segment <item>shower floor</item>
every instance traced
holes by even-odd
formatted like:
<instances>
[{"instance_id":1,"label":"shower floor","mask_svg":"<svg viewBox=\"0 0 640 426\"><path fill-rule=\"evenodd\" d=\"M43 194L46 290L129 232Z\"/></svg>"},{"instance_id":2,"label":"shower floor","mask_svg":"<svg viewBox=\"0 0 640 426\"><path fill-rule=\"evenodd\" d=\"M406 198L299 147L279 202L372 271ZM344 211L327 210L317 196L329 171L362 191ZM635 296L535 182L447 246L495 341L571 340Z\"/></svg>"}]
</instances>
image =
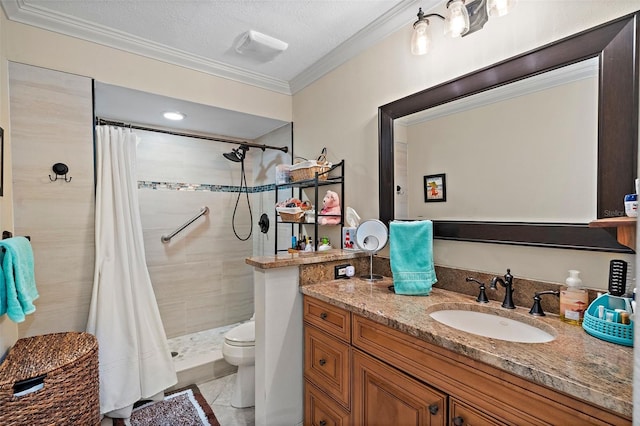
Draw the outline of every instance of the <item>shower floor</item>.
<instances>
[{"instance_id":1,"label":"shower floor","mask_svg":"<svg viewBox=\"0 0 640 426\"><path fill-rule=\"evenodd\" d=\"M175 369L179 373L191 369L213 363L217 361L223 360L222 347L225 333L242 322L237 323L168 339L169 348L172 352L176 352L179 354L173 357Z\"/></svg>"}]
</instances>

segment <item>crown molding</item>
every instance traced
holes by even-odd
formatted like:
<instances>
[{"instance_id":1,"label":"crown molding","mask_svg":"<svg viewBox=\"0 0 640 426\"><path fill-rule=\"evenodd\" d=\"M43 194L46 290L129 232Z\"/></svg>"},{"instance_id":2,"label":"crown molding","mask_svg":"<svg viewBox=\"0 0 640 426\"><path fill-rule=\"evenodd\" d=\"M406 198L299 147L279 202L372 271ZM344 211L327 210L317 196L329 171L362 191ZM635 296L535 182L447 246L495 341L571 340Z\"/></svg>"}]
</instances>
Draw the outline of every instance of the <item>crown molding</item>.
<instances>
[{"instance_id":1,"label":"crown molding","mask_svg":"<svg viewBox=\"0 0 640 426\"><path fill-rule=\"evenodd\" d=\"M288 82L244 69L195 55L138 37L114 30L110 28L36 6L25 4L24 0L2 0L2 6L8 18L13 21L88 41L116 49L125 51L186 68L284 94L291 95L290 87Z\"/></svg>"},{"instance_id":2,"label":"crown molding","mask_svg":"<svg viewBox=\"0 0 640 426\"><path fill-rule=\"evenodd\" d=\"M364 51L415 19L412 13L408 19L407 10L416 7L418 0L403 0L383 15L371 23L312 65L293 78L290 82L291 90L294 94L322 77L328 73ZM442 0L423 0L423 9L429 10L437 5Z\"/></svg>"},{"instance_id":3,"label":"crown molding","mask_svg":"<svg viewBox=\"0 0 640 426\"><path fill-rule=\"evenodd\" d=\"M397 4L384 15L368 25L328 54L296 76L290 82L192 54L103 26L33 5L26 4L23 0L2 0L2 6L8 18L13 21L81 39L175 65L287 95L292 95L399 29L408 23L406 11L417 4L419 0L404 0ZM436 6L441 0L423 0L423 8L429 9Z\"/></svg>"},{"instance_id":4,"label":"crown molding","mask_svg":"<svg viewBox=\"0 0 640 426\"><path fill-rule=\"evenodd\" d=\"M584 79L598 76L599 68L599 58L592 58L548 72L470 96L440 105L412 115L395 120L399 125L409 126L429 121L438 118L484 106L558 86Z\"/></svg>"}]
</instances>

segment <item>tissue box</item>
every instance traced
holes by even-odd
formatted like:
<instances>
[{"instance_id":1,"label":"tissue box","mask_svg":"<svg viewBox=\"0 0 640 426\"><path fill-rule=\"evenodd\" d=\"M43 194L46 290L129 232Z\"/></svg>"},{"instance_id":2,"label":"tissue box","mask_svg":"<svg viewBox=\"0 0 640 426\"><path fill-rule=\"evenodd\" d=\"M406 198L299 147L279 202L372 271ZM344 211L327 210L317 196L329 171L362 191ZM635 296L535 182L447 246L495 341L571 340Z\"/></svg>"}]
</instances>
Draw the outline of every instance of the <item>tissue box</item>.
<instances>
[{"instance_id":1,"label":"tissue box","mask_svg":"<svg viewBox=\"0 0 640 426\"><path fill-rule=\"evenodd\" d=\"M357 228L353 227L344 227L342 230L342 248L348 250L354 250L358 248L355 242L355 234Z\"/></svg>"},{"instance_id":2,"label":"tissue box","mask_svg":"<svg viewBox=\"0 0 640 426\"><path fill-rule=\"evenodd\" d=\"M284 164L280 164L276 166L275 183L279 185L291 183L291 165Z\"/></svg>"}]
</instances>

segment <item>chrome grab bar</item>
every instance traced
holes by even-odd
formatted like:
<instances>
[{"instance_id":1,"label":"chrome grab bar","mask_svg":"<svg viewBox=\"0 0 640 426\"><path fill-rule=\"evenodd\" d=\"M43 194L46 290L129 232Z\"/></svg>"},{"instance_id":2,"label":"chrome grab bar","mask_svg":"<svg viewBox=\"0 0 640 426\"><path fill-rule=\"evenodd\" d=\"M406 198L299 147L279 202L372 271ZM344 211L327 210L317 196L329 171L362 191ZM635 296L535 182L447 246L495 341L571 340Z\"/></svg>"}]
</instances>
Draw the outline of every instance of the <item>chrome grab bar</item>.
<instances>
[{"instance_id":1,"label":"chrome grab bar","mask_svg":"<svg viewBox=\"0 0 640 426\"><path fill-rule=\"evenodd\" d=\"M172 238L200 217L209 213L209 208L206 206L201 208L198 214L189 220L170 234L161 236L161 243L165 243L169 242Z\"/></svg>"}]
</instances>

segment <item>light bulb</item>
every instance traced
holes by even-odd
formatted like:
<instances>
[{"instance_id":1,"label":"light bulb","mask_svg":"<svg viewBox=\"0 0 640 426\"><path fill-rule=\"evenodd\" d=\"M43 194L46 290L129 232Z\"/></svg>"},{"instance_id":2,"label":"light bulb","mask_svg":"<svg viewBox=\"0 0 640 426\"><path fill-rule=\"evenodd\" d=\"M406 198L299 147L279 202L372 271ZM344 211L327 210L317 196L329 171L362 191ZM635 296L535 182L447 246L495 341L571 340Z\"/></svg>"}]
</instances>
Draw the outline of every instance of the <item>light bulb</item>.
<instances>
[{"instance_id":1,"label":"light bulb","mask_svg":"<svg viewBox=\"0 0 640 426\"><path fill-rule=\"evenodd\" d=\"M486 5L488 14L491 17L500 17L505 15L509 13L513 8L515 6L516 0L488 0Z\"/></svg>"},{"instance_id":2,"label":"light bulb","mask_svg":"<svg viewBox=\"0 0 640 426\"><path fill-rule=\"evenodd\" d=\"M449 12L445 24L445 33L453 37L459 37L467 33L469 29L469 16L463 0L451 0L447 6Z\"/></svg>"},{"instance_id":3,"label":"light bulb","mask_svg":"<svg viewBox=\"0 0 640 426\"><path fill-rule=\"evenodd\" d=\"M176 111L168 111L163 113L164 118L175 121L183 120L186 116L186 115L180 112Z\"/></svg>"},{"instance_id":4,"label":"light bulb","mask_svg":"<svg viewBox=\"0 0 640 426\"><path fill-rule=\"evenodd\" d=\"M411 46L411 50L412 54L417 55L423 55L427 53L429 49L430 43L429 30L428 21L426 19L417 21L414 25L414 30L412 35Z\"/></svg>"}]
</instances>

